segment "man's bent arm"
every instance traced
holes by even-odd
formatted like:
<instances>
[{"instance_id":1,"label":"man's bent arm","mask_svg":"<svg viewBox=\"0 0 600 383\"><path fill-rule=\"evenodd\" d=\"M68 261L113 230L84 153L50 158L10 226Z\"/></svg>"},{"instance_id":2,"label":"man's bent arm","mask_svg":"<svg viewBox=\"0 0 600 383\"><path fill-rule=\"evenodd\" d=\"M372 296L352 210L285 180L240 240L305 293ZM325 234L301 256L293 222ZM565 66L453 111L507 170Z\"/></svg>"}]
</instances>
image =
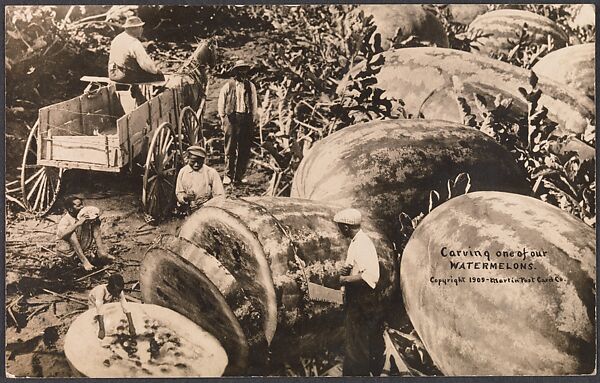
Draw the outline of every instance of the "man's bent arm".
<instances>
[{"instance_id":1,"label":"man's bent arm","mask_svg":"<svg viewBox=\"0 0 600 383\"><path fill-rule=\"evenodd\" d=\"M138 63L143 70L150 73L157 74L160 72L153 61L147 53L142 44L139 42L134 45L133 50L135 54Z\"/></svg>"}]
</instances>

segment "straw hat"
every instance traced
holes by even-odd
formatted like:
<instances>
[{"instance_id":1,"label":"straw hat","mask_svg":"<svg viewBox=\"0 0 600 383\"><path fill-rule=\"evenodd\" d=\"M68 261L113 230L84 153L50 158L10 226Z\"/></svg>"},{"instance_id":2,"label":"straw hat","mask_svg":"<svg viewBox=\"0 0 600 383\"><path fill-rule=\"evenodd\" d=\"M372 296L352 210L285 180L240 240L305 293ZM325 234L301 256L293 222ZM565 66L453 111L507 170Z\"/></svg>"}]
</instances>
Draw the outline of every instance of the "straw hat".
<instances>
[{"instance_id":1,"label":"straw hat","mask_svg":"<svg viewBox=\"0 0 600 383\"><path fill-rule=\"evenodd\" d=\"M136 16L131 16L133 17L128 17L125 23L123 24L123 28L128 29L126 28L131 28L143 26L145 24L140 18Z\"/></svg>"},{"instance_id":2,"label":"straw hat","mask_svg":"<svg viewBox=\"0 0 600 383\"><path fill-rule=\"evenodd\" d=\"M231 70L232 72L238 70L242 68L250 69L252 67L251 64L250 64L243 60L237 60Z\"/></svg>"}]
</instances>

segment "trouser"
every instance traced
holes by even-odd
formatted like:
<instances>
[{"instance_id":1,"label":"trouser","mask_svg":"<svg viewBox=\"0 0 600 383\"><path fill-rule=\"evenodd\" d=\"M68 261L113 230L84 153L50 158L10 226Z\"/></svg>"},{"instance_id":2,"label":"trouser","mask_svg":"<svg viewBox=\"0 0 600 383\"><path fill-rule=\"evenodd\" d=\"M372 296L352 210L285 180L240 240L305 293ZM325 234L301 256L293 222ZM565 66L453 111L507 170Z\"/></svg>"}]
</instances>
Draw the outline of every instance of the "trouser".
<instances>
[{"instance_id":1,"label":"trouser","mask_svg":"<svg viewBox=\"0 0 600 383\"><path fill-rule=\"evenodd\" d=\"M228 177L236 181L241 181L247 168L250 157L251 145L254 134L254 125L251 113L233 113L228 115L224 118L225 144L225 167Z\"/></svg>"},{"instance_id":2,"label":"trouser","mask_svg":"<svg viewBox=\"0 0 600 383\"><path fill-rule=\"evenodd\" d=\"M346 314L345 323L346 338L345 343L345 352L343 366L343 376L380 376L383 367L384 357L383 321L377 307L376 292L365 283L355 285L346 285L346 297L345 310Z\"/></svg>"},{"instance_id":3,"label":"trouser","mask_svg":"<svg viewBox=\"0 0 600 383\"><path fill-rule=\"evenodd\" d=\"M131 95L135 100L138 106L147 101L143 93L137 83L144 83L160 81L166 80L163 74L154 74L141 70L136 72L128 71L123 71L115 67L109 73L109 77L111 80L119 83L130 84L130 89Z\"/></svg>"}]
</instances>

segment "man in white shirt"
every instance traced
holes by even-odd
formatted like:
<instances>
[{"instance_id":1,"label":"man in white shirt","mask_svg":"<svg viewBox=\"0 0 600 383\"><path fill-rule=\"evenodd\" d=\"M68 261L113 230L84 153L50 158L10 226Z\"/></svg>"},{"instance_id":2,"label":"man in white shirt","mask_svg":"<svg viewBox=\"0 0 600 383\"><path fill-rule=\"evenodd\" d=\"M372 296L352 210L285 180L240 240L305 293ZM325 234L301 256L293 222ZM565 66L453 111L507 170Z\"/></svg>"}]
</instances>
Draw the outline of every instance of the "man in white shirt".
<instances>
[{"instance_id":1,"label":"man in white shirt","mask_svg":"<svg viewBox=\"0 0 600 383\"><path fill-rule=\"evenodd\" d=\"M111 274L108 279L108 283L99 285L92 289L89 294L89 306L96 309L96 317L99 327L98 338L101 339L105 338L106 333L104 321L104 305L118 300L124 313L125 313L128 321L130 335L135 337L136 333L130 311L127 306L127 303L123 289L124 289L124 282L123 277L119 274Z\"/></svg>"},{"instance_id":2,"label":"man in white shirt","mask_svg":"<svg viewBox=\"0 0 600 383\"><path fill-rule=\"evenodd\" d=\"M381 372L384 348L383 331L383 321L377 313L376 305L378 300L376 286L380 276L379 263L376 249L371 239L361 229L361 212L351 208L339 212L333 217L342 234L352 240L349 246L346 260L341 272L340 282L345 287L345 304L346 318L345 323L346 341L343 371L343 376L378 376Z\"/></svg>"},{"instance_id":3,"label":"man in white shirt","mask_svg":"<svg viewBox=\"0 0 600 383\"><path fill-rule=\"evenodd\" d=\"M251 65L239 59L231 70L234 78L225 84L221 89L218 101L218 109L225 135L225 164L226 174L223 180L224 185L228 185L233 181L237 183L248 183L244 175L250 158L251 146L254 135L254 128L258 121L258 103L255 85L249 80L248 75Z\"/></svg>"},{"instance_id":4,"label":"man in white shirt","mask_svg":"<svg viewBox=\"0 0 600 383\"><path fill-rule=\"evenodd\" d=\"M164 81L165 77L152 60L147 53L144 47L139 39L142 35L144 22L138 17L129 17L123 26L124 32L116 36L111 43L108 65L108 72L110 80L120 83L131 84L131 94L135 99L137 105L141 105L146 99L137 85L134 84L160 81Z\"/></svg>"},{"instance_id":5,"label":"man in white shirt","mask_svg":"<svg viewBox=\"0 0 600 383\"><path fill-rule=\"evenodd\" d=\"M215 169L206 165L205 163L206 152L204 148L200 146L190 146L187 151L188 153L188 164L179 171L176 184L176 196L179 203L193 211L201 207L204 203L213 198L220 196L224 196L224 188L218 173Z\"/></svg>"},{"instance_id":6,"label":"man in white shirt","mask_svg":"<svg viewBox=\"0 0 600 383\"><path fill-rule=\"evenodd\" d=\"M164 81L164 76L147 53L144 47L139 39L142 35L144 22L138 17L129 17L123 26L124 32L115 37L111 43L108 66L109 78L114 81L124 83L136 83L158 81Z\"/></svg>"}]
</instances>

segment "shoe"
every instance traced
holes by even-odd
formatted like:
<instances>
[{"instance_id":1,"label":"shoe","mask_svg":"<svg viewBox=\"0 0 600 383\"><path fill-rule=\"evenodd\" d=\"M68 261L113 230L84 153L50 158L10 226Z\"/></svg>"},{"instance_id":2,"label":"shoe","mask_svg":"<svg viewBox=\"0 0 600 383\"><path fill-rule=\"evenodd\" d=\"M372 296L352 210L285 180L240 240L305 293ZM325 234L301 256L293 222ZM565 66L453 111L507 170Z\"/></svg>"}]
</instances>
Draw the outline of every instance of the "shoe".
<instances>
[{"instance_id":1,"label":"shoe","mask_svg":"<svg viewBox=\"0 0 600 383\"><path fill-rule=\"evenodd\" d=\"M223 185L229 185L231 184L231 180L228 176L224 176L223 181Z\"/></svg>"},{"instance_id":2,"label":"shoe","mask_svg":"<svg viewBox=\"0 0 600 383\"><path fill-rule=\"evenodd\" d=\"M242 178L239 182L242 184L248 184L248 182L247 178Z\"/></svg>"}]
</instances>

